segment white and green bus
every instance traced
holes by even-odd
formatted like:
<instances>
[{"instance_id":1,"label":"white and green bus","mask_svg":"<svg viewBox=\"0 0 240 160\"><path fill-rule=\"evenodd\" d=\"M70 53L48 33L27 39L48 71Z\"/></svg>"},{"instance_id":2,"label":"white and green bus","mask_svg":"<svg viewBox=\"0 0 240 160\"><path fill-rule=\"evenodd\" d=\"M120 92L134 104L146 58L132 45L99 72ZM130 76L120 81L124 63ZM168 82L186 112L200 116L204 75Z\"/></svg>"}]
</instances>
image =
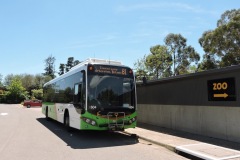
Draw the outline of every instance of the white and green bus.
<instances>
[{"instance_id":1,"label":"white and green bus","mask_svg":"<svg viewBox=\"0 0 240 160\"><path fill-rule=\"evenodd\" d=\"M137 117L136 108L136 90L135 77L132 70L128 67L123 65L117 61L96 59L90 58L85 61L72 68L70 71L44 84L44 97L42 109L42 112L48 120L50 118L62 123L68 128L74 128L82 130L123 130L127 128L132 128L136 127L136 121Z\"/></svg>"}]
</instances>

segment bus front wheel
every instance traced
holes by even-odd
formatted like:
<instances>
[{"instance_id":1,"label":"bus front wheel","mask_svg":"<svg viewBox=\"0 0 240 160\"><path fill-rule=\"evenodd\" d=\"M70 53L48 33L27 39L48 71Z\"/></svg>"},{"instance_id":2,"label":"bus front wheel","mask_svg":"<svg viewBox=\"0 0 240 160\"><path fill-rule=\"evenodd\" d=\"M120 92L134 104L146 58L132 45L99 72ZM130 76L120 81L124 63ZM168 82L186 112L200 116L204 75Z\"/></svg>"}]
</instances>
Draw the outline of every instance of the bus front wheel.
<instances>
[{"instance_id":1,"label":"bus front wheel","mask_svg":"<svg viewBox=\"0 0 240 160\"><path fill-rule=\"evenodd\" d=\"M48 107L46 107L46 113L45 111L46 116L46 120L49 121L48 112Z\"/></svg>"},{"instance_id":2,"label":"bus front wheel","mask_svg":"<svg viewBox=\"0 0 240 160\"><path fill-rule=\"evenodd\" d=\"M71 131L70 122L70 120L68 112L66 112L64 116L64 125L67 131Z\"/></svg>"}]
</instances>

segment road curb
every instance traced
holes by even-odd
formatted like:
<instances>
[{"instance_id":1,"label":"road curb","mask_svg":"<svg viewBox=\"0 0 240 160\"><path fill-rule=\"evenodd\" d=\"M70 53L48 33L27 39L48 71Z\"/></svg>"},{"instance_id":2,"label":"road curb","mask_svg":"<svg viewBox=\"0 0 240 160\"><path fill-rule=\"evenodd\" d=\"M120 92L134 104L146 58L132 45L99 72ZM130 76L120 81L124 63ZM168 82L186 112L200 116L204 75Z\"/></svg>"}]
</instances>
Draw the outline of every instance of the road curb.
<instances>
[{"instance_id":1,"label":"road curb","mask_svg":"<svg viewBox=\"0 0 240 160\"><path fill-rule=\"evenodd\" d=\"M137 137L144 140L152 143L163 147L173 152L177 152L176 151L175 147L167 144L156 141L142 136L140 136L136 134ZM125 131L123 132L130 135L134 134L126 131Z\"/></svg>"}]
</instances>

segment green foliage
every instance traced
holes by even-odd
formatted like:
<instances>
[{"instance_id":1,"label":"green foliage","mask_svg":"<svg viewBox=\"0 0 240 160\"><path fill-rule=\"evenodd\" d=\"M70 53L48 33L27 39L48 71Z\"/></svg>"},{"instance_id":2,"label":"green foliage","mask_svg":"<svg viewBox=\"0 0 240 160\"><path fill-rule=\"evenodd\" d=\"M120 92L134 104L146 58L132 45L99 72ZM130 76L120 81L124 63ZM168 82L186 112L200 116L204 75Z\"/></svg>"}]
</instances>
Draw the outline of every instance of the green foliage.
<instances>
[{"instance_id":1,"label":"green foliage","mask_svg":"<svg viewBox=\"0 0 240 160\"><path fill-rule=\"evenodd\" d=\"M150 50L151 53L146 57L145 65L153 72L157 79L160 77L167 77L171 76L172 73L171 72L172 58L169 51L168 50L166 46L161 45L158 45L151 47Z\"/></svg>"},{"instance_id":2,"label":"green foliage","mask_svg":"<svg viewBox=\"0 0 240 160\"><path fill-rule=\"evenodd\" d=\"M165 44L167 45L157 45L150 48L150 54L146 56L145 55L143 59L138 60L135 64L137 79L139 75L140 76L145 76L149 79L156 79L164 77L169 77L173 75L177 75L195 72L198 70L198 61L200 60L200 56L199 55L192 46L187 46L187 39L185 38L180 34L174 34L172 33L167 35L165 39ZM192 63L195 63L195 71L191 70ZM174 73L171 72L173 71Z\"/></svg>"},{"instance_id":3,"label":"green foliage","mask_svg":"<svg viewBox=\"0 0 240 160\"><path fill-rule=\"evenodd\" d=\"M74 62L74 66L79 65L77 64L82 63L78 60L75 60Z\"/></svg>"},{"instance_id":4,"label":"green foliage","mask_svg":"<svg viewBox=\"0 0 240 160\"><path fill-rule=\"evenodd\" d=\"M193 47L189 46L187 46L187 39L185 38L180 34L175 34L171 33L167 35L164 41L165 41L166 46L168 46L168 49L171 54L172 54L173 60L173 74L176 75L184 74L188 73L188 70L191 63L194 62L195 62L196 65L200 59L200 57Z\"/></svg>"},{"instance_id":5,"label":"green foliage","mask_svg":"<svg viewBox=\"0 0 240 160\"><path fill-rule=\"evenodd\" d=\"M44 60L45 64L45 73L42 73L46 76L50 76L52 79L55 78L55 65L54 65L56 58L51 55L46 59Z\"/></svg>"},{"instance_id":6,"label":"green foliage","mask_svg":"<svg viewBox=\"0 0 240 160\"><path fill-rule=\"evenodd\" d=\"M218 64L219 63L214 56L215 55L209 54L205 54L203 57L203 61L200 63L198 67L200 71L208 70L210 69L214 69L218 67L217 63Z\"/></svg>"},{"instance_id":7,"label":"green foliage","mask_svg":"<svg viewBox=\"0 0 240 160\"><path fill-rule=\"evenodd\" d=\"M173 74L176 75L177 69L176 69L178 65L178 63L181 63L181 59L180 56L186 46L186 40L182 35L178 34L175 34L171 33L167 35L164 40L165 44L168 46L170 51L173 56Z\"/></svg>"},{"instance_id":8,"label":"green foliage","mask_svg":"<svg viewBox=\"0 0 240 160\"><path fill-rule=\"evenodd\" d=\"M195 50L192 46L186 46L188 47L184 48L183 54L180 56L182 60L182 61L179 65L177 69L177 71L181 74L185 74L189 73L190 68L192 63L195 63L194 67L195 66L197 66L200 59L200 56ZM197 69L197 67L195 71L196 73ZM182 71L181 69L182 67Z\"/></svg>"},{"instance_id":9,"label":"green foliage","mask_svg":"<svg viewBox=\"0 0 240 160\"><path fill-rule=\"evenodd\" d=\"M34 88L35 88L34 79L35 79L34 75L28 74L23 74L19 75L19 76L22 83L22 85L29 93L33 87Z\"/></svg>"},{"instance_id":10,"label":"green foliage","mask_svg":"<svg viewBox=\"0 0 240 160\"><path fill-rule=\"evenodd\" d=\"M188 73L196 73L198 70L198 66L194 65L190 65L192 66L189 66Z\"/></svg>"},{"instance_id":11,"label":"green foliage","mask_svg":"<svg viewBox=\"0 0 240 160\"><path fill-rule=\"evenodd\" d=\"M67 62L66 66L65 70L66 68L66 72L68 72L74 65L74 57L69 57Z\"/></svg>"},{"instance_id":12,"label":"green foliage","mask_svg":"<svg viewBox=\"0 0 240 160\"><path fill-rule=\"evenodd\" d=\"M6 95L4 94L0 94L0 103L6 103Z\"/></svg>"},{"instance_id":13,"label":"green foliage","mask_svg":"<svg viewBox=\"0 0 240 160\"><path fill-rule=\"evenodd\" d=\"M220 20L217 22L217 29L204 32L202 36L199 40L200 45L201 45L206 53L205 53L203 61L201 65L201 67L205 70L215 68L220 68L240 64L240 62L238 59L240 56L240 9L236 10L235 9L233 10L227 11L223 13Z\"/></svg>"},{"instance_id":14,"label":"green foliage","mask_svg":"<svg viewBox=\"0 0 240 160\"><path fill-rule=\"evenodd\" d=\"M33 89L42 89L44 84L52 79L52 77L47 75L48 76L45 76L41 74L37 74L36 76L35 74L34 84L35 88Z\"/></svg>"},{"instance_id":15,"label":"green foliage","mask_svg":"<svg viewBox=\"0 0 240 160\"><path fill-rule=\"evenodd\" d=\"M3 87L3 82L2 84L3 77L0 73L0 87Z\"/></svg>"},{"instance_id":16,"label":"green foliage","mask_svg":"<svg viewBox=\"0 0 240 160\"><path fill-rule=\"evenodd\" d=\"M79 64L81 62L79 60L75 60L74 62L74 57L69 57L67 63L68 64L65 64L61 63L59 67L59 71L58 74L61 75L67 72L73 67Z\"/></svg>"},{"instance_id":17,"label":"green foliage","mask_svg":"<svg viewBox=\"0 0 240 160\"><path fill-rule=\"evenodd\" d=\"M4 103L6 100L5 92L6 88L2 85L0 87L0 103ZM1 84L2 84L2 83L1 82Z\"/></svg>"},{"instance_id":18,"label":"green foliage","mask_svg":"<svg viewBox=\"0 0 240 160\"><path fill-rule=\"evenodd\" d=\"M16 78L14 78L11 82L11 83L8 87L7 85L6 99L8 103L19 103L25 99L28 95L28 94L25 89L22 85L22 83L20 79Z\"/></svg>"},{"instance_id":19,"label":"green foliage","mask_svg":"<svg viewBox=\"0 0 240 160\"><path fill-rule=\"evenodd\" d=\"M236 17L240 15L240 9L235 10L237 9L231 9L233 10L228 10L224 12L221 16L221 20L220 18L217 23L217 27L222 26L227 24L231 21Z\"/></svg>"},{"instance_id":20,"label":"green foliage","mask_svg":"<svg viewBox=\"0 0 240 160\"><path fill-rule=\"evenodd\" d=\"M5 76L4 80L4 84L5 86L9 86L10 85L12 80L13 80L14 77L17 78L17 76L15 76L12 74L7 74L9 75Z\"/></svg>"},{"instance_id":21,"label":"green foliage","mask_svg":"<svg viewBox=\"0 0 240 160\"><path fill-rule=\"evenodd\" d=\"M35 99L42 100L43 98L43 89L34 89L30 92L32 92L32 97L37 98Z\"/></svg>"},{"instance_id":22,"label":"green foliage","mask_svg":"<svg viewBox=\"0 0 240 160\"><path fill-rule=\"evenodd\" d=\"M143 77L147 77L149 74L149 72L146 65L145 66L146 59L146 55L144 55L144 57L137 60L138 61L134 63L134 67L136 71L135 70L136 79L140 81L141 81Z\"/></svg>"},{"instance_id":23,"label":"green foliage","mask_svg":"<svg viewBox=\"0 0 240 160\"><path fill-rule=\"evenodd\" d=\"M43 85L44 84L52 79L50 76L45 76L41 74L33 75L28 74L24 74L16 75L10 74L5 77L5 84L7 88L8 89L13 86L16 80L20 81L21 83L21 85L24 89L24 91L20 99L28 99L29 96L34 97L38 99L42 99L43 95L41 95L41 93ZM10 94L9 90L7 93L2 96L2 99L0 96L0 102L16 103L15 102L15 100L12 100L14 96L13 97L13 93ZM12 90L11 92L13 92Z\"/></svg>"},{"instance_id":24,"label":"green foliage","mask_svg":"<svg viewBox=\"0 0 240 160\"><path fill-rule=\"evenodd\" d=\"M65 64L63 64L61 63L59 67L59 71L58 74L60 75L64 74L65 68Z\"/></svg>"},{"instance_id":25,"label":"green foliage","mask_svg":"<svg viewBox=\"0 0 240 160\"><path fill-rule=\"evenodd\" d=\"M43 84L51 80L52 78L49 76L45 76L41 74L34 75L28 74L22 74L16 75L10 74L5 77L5 81L4 82L5 86L9 86L11 84L12 80L18 78L16 79L20 79L24 88L29 92L31 92L32 89L41 89L43 86Z\"/></svg>"}]
</instances>

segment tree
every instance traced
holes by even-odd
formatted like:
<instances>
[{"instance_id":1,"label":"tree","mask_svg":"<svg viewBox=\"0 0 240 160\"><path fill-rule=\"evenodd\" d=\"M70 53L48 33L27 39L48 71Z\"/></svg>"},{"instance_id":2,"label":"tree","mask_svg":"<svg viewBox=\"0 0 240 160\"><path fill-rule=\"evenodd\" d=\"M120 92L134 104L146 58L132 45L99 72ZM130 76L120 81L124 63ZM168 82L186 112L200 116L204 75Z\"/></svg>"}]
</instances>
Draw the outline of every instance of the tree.
<instances>
[{"instance_id":1,"label":"tree","mask_svg":"<svg viewBox=\"0 0 240 160\"><path fill-rule=\"evenodd\" d=\"M74 57L69 57L67 62L66 66L65 70L66 68L66 72L68 72L74 65Z\"/></svg>"},{"instance_id":2,"label":"tree","mask_svg":"<svg viewBox=\"0 0 240 160\"><path fill-rule=\"evenodd\" d=\"M35 97L39 99L40 99L43 97L39 94L43 91L40 90L43 88L43 84L44 84L52 79L53 78L49 76L45 76L41 74L34 75L28 74L24 74L16 75L10 74L5 77L5 82L4 82L7 88L7 89L12 86L13 86L16 81L17 80L21 82L21 85L24 89L23 95L22 93L19 99L19 96L12 96L14 95L11 90L11 92L7 92L7 95L5 96L4 97L5 102L7 97L9 101L10 102L15 102L29 97L29 94L31 97ZM16 101L14 98L14 97L18 97ZM33 91L36 92L38 93L34 93L33 93ZM37 94L37 96L35 95Z\"/></svg>"},{"instance_id":3,"label":"tree","mask_svg":"<svg viewBox=\"0 0 240 160\"><path fill-rule=\"evenodd\" d=\"M35 75L34 83L35 85L35 89L42 89L44 84L52 79L53 78L49 76L45 76L41 74L36 74L38 75Z\"/></svg>"},{"instance_id":4,"label":"tree","mask_svg":"<svg viewBox=\"0 0 240 160\"><path fill-rule=\"evenodd\" d=\"M134 64L136 69L137 76L148 75L149 78L149 76L153 76L157 79L163 77L169 77L173 75L177 75L189 73L196 72L198 71L199 67L198 63L200 59L199 55L192 46L188 46L187 43L187 39L185 38L180 34L176 34L170 33L165 37L164 42L165 40L165 45L157 45L150 48L150 54L139 60ZM145 63L142 62L145 61Z\"/></svg>"},{"instance_id":5,"label":"tree","mask_svg":"<svg viewBox=\"0 0 240 160\"><path fill-rule=\"evenodd\" d=\"M240 64L239 58L240 56L240 9L236 10L235 9L233 10L227 11L223 13L220 20L219 19L217 23L217 27L215 30L211 30L204 32L202 36L199 40L200 45L201 45L206 53L204 58L205 65L207 61L207 58L217 58L212 63L214 64L212 65L207 65L205 66L208 67L208 66L213 67L220 68L233 65L237 65ZM207 69L211 69L212 68L205 68Z\"/></svg>"},{"instance_id":6,"label":"tree","mask_svg":"<svg viewBox=\"0 0 240 160\"><path fill-rule=\"evenodd\" d=\"M34 83L34 79L35 79L34 75L28 74L23 74L18 76L20 77L23 87L29 92L31 92L32 89L36 87Z\"/></svg>"},{"instance_id":7,"label":"tree","mask_svg":"<svg viewBox=\"0 0 240 160\"><path fill-rule=\"evenodd\" d=\"M46 59L44 60L45 64L45 71L44 75L46 76L50 76L52 79L55 78L55 65L54 65L56 58L51 55Z\"/></svg>"},{"instance_id":8,"label":"tree","mask_svg":"<svg viewBox=\"0 0 240 160\"><path fill-rule=\"evenodd\" d=\"M236 17L240 15L240 9L231 9L233 10L228 10L224 12L221 16L221 20L220 18L217 23L217 27L219 27L225 25L226 25L230 22Z\"/></svg>"},{"instance_id":9,"label":"tree","mask_svg":"<svg viewBox=\"0 0 240 160\"><path fill-rule=\"evenodd\" d=\"M74 66L79 65L77 64L82 63L78 60L75 60L74 62Z\"/></svg>"},{"instance_id":10,"label":"tree","mask_svg":"<svg viewBox=\"0 0 240 160\"><path fill-rule=\"evenodd\" d=\"M163 45L157 45L152 47L151 46L150 51L151 52L146 58L146 60L145 65L150 68L153 72L157 80L160 77L167 77L171 76L172 72L171 73L172 59L170 52L169 52L167 47Z\"/></svg>"},{"instance_id":11,"label":"tree","mask_svg":"<svg viewBox=\"0 0 240 160\"><path fill-rule=\"evenodd\" d=\"M143 77L148 77L149 73L147 66L145 65L146 61L146 55L144 55L144 57L137 60L138 61L134 63L134 67L136 71L135 70L136 79L138 80L142 80Z\"/></svg>"},{"instance_id":12,"label":"tree","mask_svg":"<svg viewBox=\"0 0 240 160\"><path fill-rule=\"evenodd\" d=\"M216 60L215 56L211 54L207 54L203 55L203 61L199 64L198 69L199 70L203 71L205 70L214 69L218 67L218 63L220 62L216 61Z\"/></svg>"},{"instance_id":13,"label":"tree","mask_svg":"<svg viewBox=\"0 0 240 160\"><path fill-rule=\"evenodd\" d=\"M180 66L178 67L183 69L181 70L178 69L179 74L184 74L189 73L190 67L194 68L194 67L196 68L195 72L199 71L197 69L198 63L200 59L200 56L195 50L192 46L187 46L184 50L184 51L181 57L182 61L183 62L179 65ZM192 63L194 63L196 64L191 66Z\"/></svg>"},{"instance_id":14,"label":"tree","mask_svg":"<svg viewBox=\"0 0 240 160\"><path fill-rule=\"evenodd\" d=\"M30 92L32 92L32 97L31 95L32 99L37 98L35 99L42 100L43 98L43 89L34 89Z\"/></svg>"},{"instance_id":15,"label":"tree","mask_svg":"<svg viewBox=\"0 0 240 160\"><path fill-rule=\"evenodd\" d=\"M3 87L3 81L2 83L3 77L0 73L0 87Z\"/></svg>"},{"instance_id":16,"label":"tree","mask_svg":"<svg viewBox=\"0 0 240 160\"><path fill-rule=\"evenodd\" d=\"M59 71L58 74L60 75L64 74L65 68L65 64L63 64L61 63L59 67Z\"/></svg>"},{"instance_id":17,"label":"tree","mask_svg":"<svg viewBox=\"0 0 240 160\"><path fill-rule=\"evenodd\" d=\"M49 76L45 76L41 74L32 75L30 74L24 74L16 75L10 74L6 76L4 82L5 86L9 86L10 85L12 80L15 78L20 79L24 88L28 91L31 91L33 89L41 89L45 83L51 80L52 78Z\"/></svg>"},{"instance_id":18,"label":"tree","mask_svg":"<svg viewBox=\"0 0 240 160\"><path fill-rule=\"evenodd\" d=\"M173 59L173 75L178 75L188 73L188 70L191 63L194 62L195 62L196 65L200 59L200 57L193 47L189 46L187 46L187 39L185 38L180 34L176 34L170 33L165 37L164 41L169 50L172 55Z\"/></svg>"},{"instance_id":19,"label":"tree","mask_svg":"<svg viewBox=\"0 0 240 160\"><path fill-rule=\"evenodd\" d=\"M44 83L42 84L44 84L50 81L52 78L51 76L44 76L44 80L43 78L44 82L43 80ZM43 86L44 85L42 85L42 86Z\"/></svg>"},{"instance_id":20,"label":"tree","mask_svg":"<svg viewBox=\"0 0 240 160\"><path fill-rule=\"evenodd\" d=\"M183 51L186 46L186 42L187 40L180 34L175 34L171 33L167 35L164 40L165 44L166 45L168 46L170 51L173 56L173 74L176 75L176 69L178 65L178 63L181 63L181 59L180 56L183 52Z\"/></svg>"},{"instance_id":21,"label":"tree","mask_svg":"<svg viewBox=\"0 0 240 160\"><path fill-rule=\"evenodd\" d=\"M8 87L7 85L6 99L7 99L9 103L18 103L22 101L27 97L27 93L25 89L22 85L22 83L20 79L15 77L16 78L13 78L10 85Z\"/></svg>"},{"instance_id":22,"label":"tree","mask_svg":"<svg viewBox=\"0 0 240 160\"><path fill-rule=\"evenodd\" d=\"M59 71L58 74L61 75L68 72L71 68L79 64L80 63L82 63L78 60L75 60L74 62L74 57L69 57L67 63L68 64L65 64L61 63L59 67Z\"/></svg>"},{"instance_id":23,"label":"tree","mask_svg":"<svg viewBox=\"0 0 240 160\"><path fill-rule=\"evenodd\" d=\"M0 73L0 103L4 102L5 101L5 97L4 92L5 88L2 82L2 76Z\"/></svg>"},{"instance_id":24,"label":"tree","mask_svg":"<svg viewBox=\"0 0 240 160\"><path fill-rule=\"evenodd\" d=\"M12 80L13 80L14 76L13 74L7 74L9 75L5 76L4 80L4 84L5 86L9 86L10 85Z\"/></svg>"}]
</instances>

